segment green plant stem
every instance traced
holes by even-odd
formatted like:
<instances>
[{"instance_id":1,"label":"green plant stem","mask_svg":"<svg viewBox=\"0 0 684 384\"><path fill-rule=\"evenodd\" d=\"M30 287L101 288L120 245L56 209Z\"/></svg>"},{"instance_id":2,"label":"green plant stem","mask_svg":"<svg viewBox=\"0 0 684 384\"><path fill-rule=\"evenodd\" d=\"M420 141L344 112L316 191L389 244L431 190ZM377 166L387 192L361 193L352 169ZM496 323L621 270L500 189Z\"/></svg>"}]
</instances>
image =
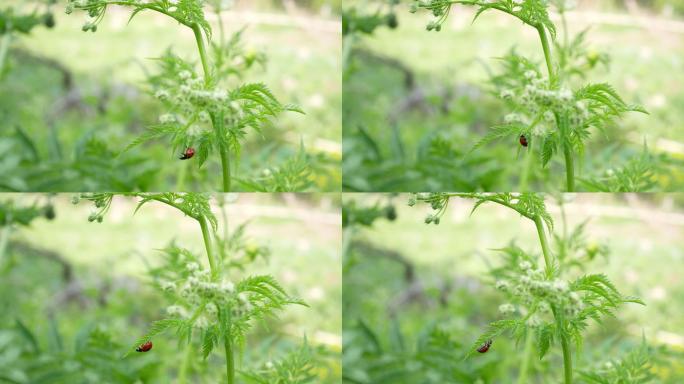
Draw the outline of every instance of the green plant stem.
<instances>
[{"instance_id":1,"label":"green plant stem","mask_svg":"<svg viewBox=\"0 0 684 384\"><path fill-rule=\"evenodd\" d=\"M561 345L563 353L564 365L564 384L571 384L573 379L572 366L572 358L569 343L566 336L561 336Z\"/></svg>"},{"instance_id":2,"label":"green plant stem","mask_svg":"<svg viewBox=\"0 0 684 384\"><path fill-rule=\"evenodd\" d=\"M547 276L549 277L552 266L551 252L549 248L548 240L546 235L542 218L539 216L534 216L533 218L538 234L539 240L541 245L546 267Z\"/></svg>"},{"instance_id":3,"label":"green plant stem","mask_svg":"<svg viewBox=\"0 0 684 384\"><path fill-rule=\"evenodd\" d=\"M183 359L180 369L179 368L178 384L187 384L187 377L189 369L190 360L193 355L193 349L191 344L187 344L185 349L185 353Z\"/></svg>"},{"instance_id":4,"label":"green plant stem","mask_svg":"<svg viewBox=\"0 0 684 384\"><path fill-rule=\"evenodd\" d=\"M7 55L9 48L11 37L10 33L6 31L6 33L2 35L2 39L0 41L0 78L2 78L2 75L4 71L4 67Z\"/></svg>"},{"instance_id":5,"label":"green plant stem","mask_svg":"<svg viewBox=\"0 0 684 384\"><path fill-rule=\"evenodd\" d=\"M547 34L544 26L540 25L536 27L538 32L541 42L544 54L548 72L549 76L549 80L552 85L556 83L556 75L555 73L551 50Z\"/></svg>"},{"instance_id":6,"label":"green plant stem","mask_svg":"<svg viewBox=\"0 0 684 384\"><path fill-rule=\"evenodd\" d=\"M218 115L212 113L211 118L214 129L219 140L219 151L221 159L222 170L223 188L223 192L230 192L231 186L230 152L226 143L220 139L226 137L224 126L223 112L219 112Z\"/></svg>"},{"instance_id":7,"label":"green plant stem","mask_svg":"<svg viewBox=\"0 0 684 384\"><path fill-rule=\"evenodd\" d=\"M200 224L210 265L213 280L215 280L219 277L217 266L215 246L214 241L207 218L202 216L198 218ZM226 358L226 374L228 384L234 384L235 381L234 357L232 342L227 334L224 339Z\"/></svg>"},{"instance_id":8,"label":"green plant stem","mask_svg":"<svg viewBox=\"0 0 684 384\"><path fill-rule=\"evenodd\" d=\"M519 192L524 192L528 191L529 180L531 169L534 165L534 158L535 158L533 150L534 140L530 140L528 147L526 150L526 159L525 164L522 175L520 181L519 188Z\"/></svg>"},{"instance_id":9,"label":"green plant stem","mask_svg":"<svg viewBox=\"0 0 684 384\"><path fill-rule=\"evenodd\" d=\"M566 167L566 176L567 192L575 192L574 177L574 156L571 149L569 145L564 145L564 155Z\"/></svg>"},{"instance_id":10,"label":"green plant stem","mask_svg":"<svg viewBox=\"0 0 684 384\"><path fill-rule=\"evenodd\" d=\"M175 187L174 191L183 191L185 188L185 180L187 172L188 163L184 162L181 165L177 178Z\"/></svg>"},{"instance_id":11,"label":"green plant stem","mask_svg":"<svg viewBox=\"0 0 684 384\"><path fill-rule=\"evenodd\" d=\"M550 272L552 267L551 260L552 257L544 227L542 218L539 216L534 216L533 220L534 220L537 230L545 261L546 267L547 278L550 277ZM572 384L572 358L569 344L567 338L562 335L561 338L561 342L564 364L564 370L565 384ZM563 329L564 325L562 320L553 307L553 314L559 330Z\"/></svg>"},{"instance_id":12,"label":"green plant stem","mask_svg":"<svg viewBox=\"0 0 684 384\"><path fill-rule=\"evenodd\" d=\"M549 75L549 82L552 87L557 83L557 77L554 67L551 50L547 34L545 29L542 25L536 26L542 46ZM570 145L563 144L563 148L566 168L566 176L567 192L574 192L575 188L574 181L574 160L572 151ZM557 118L557 122L561 135L564 140L567 139L567 120L564 115L561 119Z\"/></svg>"},{"instance_id":13,"label":"green plant stem","mask_svg":"<svg viewBox=\"0 0 684 384\"><path fill-rule=\"evenodd\" d=\"M227 384L235 384L235 376L234 357L233 346L230 339L227 335L224 340L225 348L226 360L226 364Z\"/></svg>"},{"instance_id":14,"label":"green plant stem","mask_svg":"<svg viewBox=\"0 0 684 384\"><path fill-rule=\"evenodd\" d=\"M208 85L211 83L211 70L210 72L206 49L203 36L199 25L195 24L190 28L192 28L196 41L204 73L205 84Z\"/></svg>"},{"instance_id":15,"label":"green plant stem","mask_svg":"<svg viewBox=\"0 0 684 384\"><path fill-rule=\"evenodd\" d=\"M207 256L210 266L211 271L212 279L216 279L218 277L218 273L216 259L216 254L214 241L208 220L205 216L201 216L197 218L200 225L207 254Z\"/></svg>"},{"instance_id":16,"label":"green plant stem","mask_svg":"<svg viewBox=\"0 0 684 384\"><path fill-rule=\"evenodd\" d=\"M193 24L192 28L196 41L204 73L205 85L208 86L211 84L211 72L207 55L204 39L199 25ZM229 150L226 145L220 143L219 148L222 168L223 186L223 192L230 192L231 184L230 157ZM212 125L221 143L223 142L224 135L223 128L223 118L222 114L216 115L212 113L211 116Z\"/></svg>"},{"instance_id":17,"label":"green plant stem","mask_svg":"<svg viewBox=\"0 0 684 384\"><path fill-rule=\"evenodd\" d=\"M527 381L529 367L529 363L531 358L530 355L532 354L534 337L531 332L527 332L526 336L524 352L523 353L523 360L518 379L518 384L528 384L528 379Z\"/></svg>"}]
</instances>

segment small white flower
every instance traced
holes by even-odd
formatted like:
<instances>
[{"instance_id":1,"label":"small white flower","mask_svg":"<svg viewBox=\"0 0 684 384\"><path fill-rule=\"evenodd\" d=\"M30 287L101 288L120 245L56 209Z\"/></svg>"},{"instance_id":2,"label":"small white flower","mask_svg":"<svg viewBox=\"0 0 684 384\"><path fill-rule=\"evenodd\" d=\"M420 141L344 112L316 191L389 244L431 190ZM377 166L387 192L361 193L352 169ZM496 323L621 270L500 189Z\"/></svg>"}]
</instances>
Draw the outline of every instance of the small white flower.
<instances>
[{"instance_id":1,"label":"small white flower","mask_svg":"<svg viewBox=\"0 0 684 384\"><path fill-rule=\"evenodd\" d=\"M182 71L178 74L180 78L184 80L188 79L192 77L192 73L186 70L185 70L183 71Z\"/></svg>"},{"instance_id":2,"label":"small white flower","mask_svg":"<svg viewBox=\"0 0 684 384\"><path fill-rule=\"evenodd\" d=\"M199 112L198 116L201 122L208 122L211 120L210 115L208 112L203 110L204 111Z\"/></svg>"},{"instance_id":3,"label":"small white flower","mask_svg":"<svg viewBox=\"0 0 684 384\"><path fill-rule=\"evenodd\" d=\"M525 72L524 75L526 79L531 80L537 78L537 72L536 72L532 70L529 70Z\"/></svg>"},{"instance_id":4,"label":"small white flower","mask_svg":"<svg viewBox=\"0 0 684 384\"><path fill-rule=\"evenodd\" d=\"M167 90L161 89L155 93L155 98L159 99L160 100L165 100L169 99L170 94L169 93Z\"/></svg>"},{"instance_id":5,"label":"small white flower","mask_svg":"<svg viewBox=\"0 0 684 384\"><path fill-rule=\"evenodd\" d=\"M244 292L242 292L238 294L238 300L243 304L249 304L249 299L248 295Z\"/></svg>"},{"instance_id":6,"label":"small white flower","mask_svg":"<svg viewBox=\"0 0 684 384\"><path fill-rule=\"evenodd\" d=\"M519 268L524 271L526 271L532 268L532 267L531 263L525 260L524 260L519 263Z\"/></svg>"},{"instance_id":7,"label":"small white flower","mask_svg":"<svg viewBox=\"0 0 684 384\"><path fill-rule=\"evenodd\" d=\"M516 310L514 305L509 303L507 303L499 306L499 312L500 312L504 315L506 315L514 313L515 311Z\"/></svg>"},{"instance_id":8,"label":"small white flower","mask_svg":"<svg viewBox=\"0 0 684 384\"><path fill-rule=\"evenodd\" d=\"M159 117L159 122L163 124L171 123L176 122L176 119L174 115L170 114L164 114Z\"/></svg>"},{"instance_id":9,"label":"small white flower","mask_svg":"<svg viewBox=\"0 0 684 384\"><path fill-rule=\"evenodd\" d=\"M160 283L160 287L165 291L172 291L176 289L176 284L172 282L168 281L161 281Z\"/></svg>"},{"instance_id":10,"label":"small white flower","mask_svg":"<svg viewBox=\"0 0 684 384\"><path fill-rule=\"evenodd\" d=\"M567 282L562 280L554 280L553 285L553 289L558 292L566 292L569 288Z\"/></svg>"},{"instance_id":11,"label":"small white flower","mask_svg":"<svg viewBox=\"0 0 684 384\"><path fill-rule=\"evenodd\" d=\"M176 305L173 305L166 308L166 311L169 315L174 316L180 316L182 317L186 315L186 312L184 308L180 306Z\"/></svg>"},{"instance_id":12,"label":"small white flower","mask_svg":"<svg viewBox=\"0 0 684 384\"><path fill-rule=\"evenodd\" d=\"M191 262L186 264L186 269L189 271L195 271L199 269L199 264L195 262Z\"/></svg>"},{"instance_id":13,"label":"small white flower","mask_svg":"<svg viewBox=\"0 0 684 384\"><path fill-rule=\"evenodd\" d=\"M503 280L498 280L497 282L496 280L495 286L497 290L505 291L509 288L509 284L507 281Z\"/></svg>"},{"instance_id":14,"label":"small white flower","mask_svg":"<svg viewBox=\"0 0 684 384\"><path fill-rule=\"evenodd\" d=\"M558 91L558 96L559 100L566 102L572 100L573 96L573 95L572 91L566 88L562 88L562 89Z\"/></svg>"},{"instance_id":15,"label":"small white flower","mask_svg":"<svg viewBox=\"0 0 684 384\"><path fill-rule=\"evenodd\" d=\"M228 98L228 94L226 90L220 89L218 89L213 92L212 99L214 99L216 101L221 101L219 102L226 101Z\"/></svg>"},{"instance_id":16,"label":"small white flower","mask_svg":"<svg viewBox=\"0 0 684 384\"><path fill-rule=\"evenodd\" d=\"M220 289L223 293L230 293L234 292L235 287L233 283L228 281L226 281L221 284Z\"/></svg>"},{"instance_id":17,"label":"small white flower","mask_svg":"<svg viewBox=\"0 0 684 384\"><path fill-rule=\"evenodd\" d=\"M544 114L544 120L548 122L554 122L555 120L555 115L552 111L548 111L548 109Z\"/></svg>"},{"instance_id":18,"label":"small white flower","mask_svg":"<svg viewBox=\"0 0 684 384\"><path fill-rule=\"evenodd\" d=\"M508 89L501 91L500 96L503 99L512 99L515 95L514 91L509 89Z\"/></svg>"},{"instance_id":19,"label":"small white flower","mask_svg":"<svg viewBox=\"0 0 684 384\"><path fill-rule=\"evenodd\" d=\"M536 327L541 325L542 324L542 320L536 315L531 315L526 322L527 325L531 327Z\"/></svg>"},{"instance_id":20,"label":"small white flower","mask_svg":"<svg viewBox=\"0 0 684 384\"><path fill-rule=\"evenodd\" d=\"M205 308L207 312L213 315L215 315L216 314L218 310L215 304L213 303L208 303Z\"/></svg>"}]
</instances>

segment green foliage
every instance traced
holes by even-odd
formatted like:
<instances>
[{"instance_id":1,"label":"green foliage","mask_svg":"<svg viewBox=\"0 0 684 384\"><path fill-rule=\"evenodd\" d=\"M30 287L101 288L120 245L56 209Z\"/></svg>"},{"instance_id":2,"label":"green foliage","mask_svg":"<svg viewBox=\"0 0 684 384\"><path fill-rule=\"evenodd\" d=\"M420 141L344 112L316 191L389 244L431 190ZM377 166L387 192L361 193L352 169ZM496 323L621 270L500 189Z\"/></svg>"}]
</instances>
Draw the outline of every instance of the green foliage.
<instances>
[{"instance_id":1,"label":"green foliage","mask_svg":"<svg viewBox=\"0 0 684 384\"><path fill-rule=\"evenodd\" d=\"M643 192L652 191L657 188L657 176L663 173L661 159L649 153L645 143L642 153L629 159L626 163L619 167L614 169L609 169L602 175L592 178L579 178L580 183L586 187L588 191L595 192L608 192L613 193L636 192Z\"/></svg>"},{"instance_id":2,"label":"green foliage","mask_svg":"<svg viewBox=\"0 0 684 384\"><path fill-rule=\"evenodd\" d=\"M315 355L305 338L301 347L290 352L279 361L273 362L269 361L260 369L254 372L240 372L245 379L247 383L260 384L298 384L311 383L317 380Z\"/></svg>"},{"instance_id":3,"label":"green foliage","mask_svg":"<svg viewBox=\"0 0 684 384\"><path fill-rule=\"evenodd\" d=\"M92 382L130 383L139 380L146 382L153 379L155 370L159 364L158 360L153 359L142 362L133 362L120 359L117 353L122 350L122 345L118 343L112 334L105 329L96 325L86 325L79 330L72 340L64 340L64 335L58 330L58 325L54 319L50 319L52 343L40 337L38 333L24 324L21 320L17 319L15 328L0 331L0 352L4 358L0 360L0 378L3 382L23 384L37 384L79 382L85 380Z\"/></svg>"},{"instance_id":4,"label":"green foliage","mask_svg":"<svg viewBox=\"0 0 684 384\"><path fill-rule=\"evenodd\" d=\"M633 349L623 357L618 359L611 359L592 371L582 371L579 373L585 383L592 384L644 383L655 381L656 379L651 362L653 355L653 349L649 347L644 337L640 346Z\"/></svg>"},{"instance_id":5,"label":"green foliage","mask_svg":"<svg viewBox=\"0 0 684 384\"><path fill-rule=\"evenodd\" d=\"M412 6L412 12L416 12L420 8L430 10L437 19L428 24L427 29L439 31L442 25L447 19L453 5L460 4L478 7L475 17L475 20L483 13L489 10L498 10L509 14L519 19L526 24L538 28L546 28L555 39L556 27L550 19L548 14L547 3L543 0L525 0L521 1L507 0L495 0L491 1L473 0L416 0Z\"/></svg>"},{"instance_id":6,"label":"green foliage","mask_svg":"<svg viewBox=\"0 0 684 384\"><path fill-rule=\"evenodd\" d=\"M212 30L205 18L202 7L204 2L197 0L180 0L176 2L172 2L167 0L156 0L145 2L141 2L134 0L93 0L79 1L69 0L66 10L67 14L73 13L74 9L86 11L92 20L85 23L82 30L95 32L99 23L103 20L108 6L115 5L130 7L133 9L129 22L139 13L146 10L156 11L172 18L181 24L191 28L195 26L201 27L206 35L210 38Z\"/></svg>"},{"instance_id":7,"label":"green foliage","mask_svg":"<svg viewBox=\"0 0 684 384\"><path fill-rule=\"evenodd\" d=\"M345 353L343 379L345 383L365 384L387 382L406 384L419 382L429 384L435 384L447 382L475 382L479 379L492 379L495 362L485 363L464 362L458 355L466 346L443 327L432 321L422 327L414 339L402 331L396 319L389 319L388 335L379 334L360 318L356 323L345 330L344 347Z\"/></svg>"},{"instance_id":8,"label":"green foliage","mask_svg":"<svg viewBox=\"0 0 684 384\"><path fill-rule=\"evenodd\" d=\"M342 10L342 34L345 36L357 33L371 35L378 27L385 26L392 29L398 28L398 20L394 8L398 3L398 0L389 0L384 4L387 4L387 10L382 6L375 12L371 14L365 14L353 7Z\"/></svg>"},{"instance_id":9,"label":"green foliage","mask_svg":"<svg viewBox=\"0 0 684 384\"><path fill-rule=\"evenodd\" d=\"M219 42L212 42L212 30L204 14L204 2L197 0L181 0L177 2L162 0L143 2L132 0L89 0L70 2L67 7L67 14L76 9L86 11L91 19L84 25L83 30L95 32L109 5L118 5L133 8L131 19L140 12L148 10L168 16L194 32L203 72L201 76L195 71L195 63L189 62L168 51L160 60L160 73L149 78L156 96L164 105L167 112L159 116L159 122L126 147L125 151L151 140L165 138L170 141L174 152L178 153L192 147L196 152L198 166L202 167L211 156L220 160L223 180L222 187L227 193L231 188L231 160L239 161L243 142L249 129L259 132L263 126L269 125L282 112L291 111L303 113L298 107L280 103L266 85L259 83L243 84L236 86L227 83L231 77L239 77L256 63L266 61L264 56L245 52L240 42L242 31L237 32L225 42L222 29ZM282 178L302 178L301 164L287 174ZM268 179L262 188L256 180L245 184L256 190L269 190ZM223 6L215 6L214 11L220 14ZM302 187L287 185L282 188ZM233 66L233 62L240 62L239 66ZM207 52L206 42L211 43ZM302 157L294 161L302 162Z\"/></svg>"},{"instance_id":10,"label":"green foliage","mask_svg":"<svg viewBox=\"0 0 684 384\"><path fill-rule=\"evenodd\" d=\"M438 224L452 197L477 199L472 212L484 203L493 202L511 209L535 223L544 259L544 270L537 264L538 256L529 254L514 244L499 250L505 256L503 265L492 270L491 274L497 279L495 285L507 298L507 302L499 306L499 311L504 318L490 323L489 328L476 339L465 354L465 358L471 357L481 346L508 331L519 342L527 338L534 337L540 359L544 358L557 340L561 343L565 368L565 383L572 383L570 340L578 351L582 348L584 335L590 319L600 323L604 317L615 317L615 312L623 303L634 303L645 305L639 298L622 295L605 274L587 274L572 280L562 277L578 259L571 257L583 244L582 235L584 224L580 225L569 237L556 235L559 256L552 258L542 220L550 232L553 232L553 220L548 212L542 195L532 194L467 194L436 193L411 195L409 199L410 207L419 202L427 202L436 213L429 215L424 222ZM592 259L598 251L594 250L588 256Z\"/></svg>"},{"instance_id":11,"label":"green foliage","mask_svg":"<svg viewBox=\"0 0 684 384\"><path fill-rule=\"evenodd\" d=\"M54 219L55 215L54 206L49 201L44 205L39 205L36 203L30 206L18 205L11 200L7 200L3 201L0 201L0 227L10 226L14 225L21 226L29 226L36 218L45 218L49 220Z\"/></svg>"},{"instance_id":12,"label":"green foliage","mask_svg":"<svg viewBox=\"0 0 684 384\"><path fill-rule=\"evenodd\" d=\"M16 13L15 9L10 7L11 8L0 9L0 36L15 32L17 33L28 34L36 27L42 25L48 28L53 28L55 24L53 14L48 11L46 13L40 14L35 10L29 14Z\"/></svg>"},{"instance_id":13,"label":"green foliage","mask_svg":"<svg viewBox=\"0 0 684 384\"><path fill-rule=\"evenodd\" d=\"M584 77L584 73L595 68L598 63L608 63L608 56L586 51L586 30L569 42L565 27L565 43L556 42L556 27L549 17L550 2L539 0L499 0L491 1L469 0L458 1L446 0L418 0L412 7L413 13L422 8L432 11L436 19L428 24L427 30L440 30L455 4L459 4L478 7L475 18L489 10L498 10L517 18L527 25L535 28L538 32L546 63L548 77L543 77L536 64L518 55L513 50L503 60L503 74L492 77L491 81L499 88L499 94L515 111L504 118L505 124L494 126L493 130L472 147L472 152L497 139L513 136L517 138L524 135L529 142L530 159L523 174L522 186L526 188L529 171L535 160L545 168L557 154L563 154L566 168L567 191L575 191L574 156L584 157L585 143L590 136L590 129L604 130L608 126L615 125L615 120L628 111L647 113L642 106L626 104L613 87L607 84L588 84L573 91L570 87L571 77ZM565 25L565 12L567 8L565 2L559 0L556 4ZM550 42L556 47L555 56L551 51Z\"/></svg>"},{"instance_id":14,"label":"green foliage","mask_svg":"<svg viewBox=\"0 0 684 384\"><path fill-rule=\"evenodd\" d=\"M150 189L154 174L159 170L158 166L139 156L119 157L110 147L106 139L101 137L93 131L84 132L78 139L73 148L65 148L62 140L57 137L54 129L50 129L46 143L41 143L17 125L14 131L0 139L0 151L6 154L0 161L0 171L4 176L0 182L0 190L19 192L35 190L56 191L78 190L82 191L97 190L129 190Z\"/></svg>"},{"instance_id":15,"label":"green foliage","mask_svg":"<svg viewBox=\"0 0 684 384\"><path fill-rule=\"evenodd\" d=\"M244 350L247 334L257 322L263 322L274 317L287 306L293 304L308 306L301 300L289 295L276 279L268 275L250 275L236 279L231 277L232 268L242 270L259 256L269 251L246 244L244 237L244 225L222 240L218 234L218 221L212 210L209 195L197 193L133 193L127 195L139 199L135 211L152 202L161 203L176 209L197 222L202 232L209 268L203 267L198 256L191 251L172 244L163 250L164 262L161 266L151 269L150 274L154 279L154 285L172 302L167 308L165 317L153 323L146 334L138 338L128 350L127 355L143 344L167 332L173 332L179 340L179 345L193 346L193 337L200 343L202 356L206 360L217 347L224 343L226 350L227 381L233 382L235 375L232 350L236 347ZM255 377L281 374L282 383L304 383L311 378L306 356L302 355L292 360L287 360L274 371L258 373ZM94 202L95 209L88 220L102 222L104 216L111 207L115 194L109 193L85 194L73 200L77 204L80 198Z\"/></svg>"},{"instance_id":16,"label":"green foliage","mask_svg":"<svg viewBox=\"0 0 684 384\"><path fill-rule=\"evenodd\" d=\"M358 205L356 200L348 200L343 203L342 210L342 224L343 228L356 225L368 227L372 226L377 219L386 219L390 221L396 220L397 216L396 209L391 202L381 206L379 202L371 206L364 206Z\"/></svg>"},{"instance_id":17,"label":"green foliage","mask_svg":"<svg viewBox=\"0 0 684 384\"><path fill-rule=\"evenodd\" d=\"M536 217L544 221L550 231L553 229L553 219L547 211L543 196L535 193L425 193L421 194L412 194L409 199L409 205L413 207L418 201L429 203L435 212L427 217L425 221L427 225L431 223L439 224L442 217L446 211L449 200L453 197L475 199L476 201L471 214L482 205L489 202L498 204L509 208L517 212L522 216L534 221Z\"/></svg>"}]
</instances>

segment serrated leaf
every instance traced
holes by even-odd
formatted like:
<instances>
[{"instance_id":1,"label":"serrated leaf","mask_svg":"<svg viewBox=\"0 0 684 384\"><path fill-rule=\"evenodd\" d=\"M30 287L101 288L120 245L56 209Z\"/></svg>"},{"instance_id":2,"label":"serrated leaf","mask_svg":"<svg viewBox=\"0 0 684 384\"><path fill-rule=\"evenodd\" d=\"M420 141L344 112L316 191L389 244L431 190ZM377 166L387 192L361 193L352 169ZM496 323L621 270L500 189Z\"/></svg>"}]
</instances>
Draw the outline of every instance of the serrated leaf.
<instances>
[{"instance_id":1,"label":"serrated leaf","mask_svg":"<svg viewBox=\"0 0 684 384\"><path fill-rule=\"evenodd\" d=\"M473 146L468 153L469 154L483 146L495 140L514 134L518 136L524 131L526 127L522 125L518 124L507 124L493 127L492 131L490 132Z\"/></svg>"}]
</instances>

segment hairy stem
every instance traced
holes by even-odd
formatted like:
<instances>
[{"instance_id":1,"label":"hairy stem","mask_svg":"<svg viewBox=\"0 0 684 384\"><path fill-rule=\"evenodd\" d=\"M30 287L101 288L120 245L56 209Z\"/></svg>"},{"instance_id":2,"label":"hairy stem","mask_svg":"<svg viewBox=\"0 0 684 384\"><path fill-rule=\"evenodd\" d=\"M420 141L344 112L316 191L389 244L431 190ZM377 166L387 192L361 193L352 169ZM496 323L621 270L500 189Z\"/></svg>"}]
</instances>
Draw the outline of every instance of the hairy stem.
<instances>
[{"instance_id":1,"label":"hairy stem","mask_svg":"<svg viewBox=\"0 0 684 384\"><path fill-rule=\"evenodd\" d=\"M575 192L574 173L574 155L569 145L564 145L564 154L566 169L566 176L567 192Z\"/></svg>"},{"instance_id":2,"label":"hairy stem","mask_svg":"<svg viewBox=\"0 0 684 384\"><path fill-rule=\"evenodd\" d=\"M218 149L220 154L222 169L223 192L230 192L231 186L230 152L228 146L223 139L226 137L223 112L218 112L218 114L212 113L211 118L212 124L219 141Z\"/></svg>"},{"instance_id":3,"label":"hairy stem","mask_svg":"<svg viewBox=\"0 0 684 384\"><path fill-rule=\"evenodd\" d=\"M208 219L204 215L197 218L200 225L206 250L209 263L211 271L212 279L216 279L218 277L218 273L216 260L216 256L215 245L213 237Z\"/></svg>"},{"instance_id":4,"label":"hairy stem","mask_svg":"<svg viewBox=\"0 0 684 384\"><path fill-rule=\"evenodd\" d=\"M552 256L550 250L542 219L538 216L534 216L534 221L536 226L546 265L547 278L550 276ZM572 384L572 358L569 344L567 339L561 331L561 342L564 364L564 370L565 384ZM558 329L561 330L564 328L564 323L562 319L555 309L556 308L552 308L553 315L556 320Z\"/></svg>"},{"instance_id":5,"label":"hairy stem","mask_svg":"<svg viewBox=\"0 0 684 384\"><path fill-rule=\"evenodd\" d=\"M220 112L218 116L212 113L211 118L212 124L220 143L219 148L222 169L223 187L223 192L230 192L231 184L230 155L228 147L222 142L225 135L223 124L223 116ZM192 26L204 72L205 84L207 86L211 84L211 73L203 36L199 25L195 24Z\"/></svg>"},{"instance_id":6,"label":"hairy stem","mask_svg":"<svg viewBox=\"0 0 684 384\"><path fill-rule=\"evenodd\" d=\"M225 348L226 360L226 364L227 384L235 384L235 376L234 357L232 341L230 339L227 335L224 340Z\"/></svg>"},{"instance_id":7,"label":"hairy stem","mask_svg":"<svg viewBox=\"0 0 684 384\"><path fill-rule=\"evenodd\" d=\"M196 41L204 73L205 84L209 85L211 81L211 72L209 68L209 64L203 36L200 28L198 24L194 24L191 28L192 28Z\"/></svg>"},{"instance_id":8,"label":"hairy stem","mask_svg":"<svg viewBox=\"0 0 684 384\"><path fill-rule=\"evenodd\" d=\"M546 267L547 276L549 277L552 266L552 257L544 227L543 221L540 216L534 216L533 218L538 234L539 240L541 245Z\"/></svg>"},{"instance_id":9,"label":"hairy stem","mask_svg":"<svg viewBox=\"0 0 684 384\"><path fill-rule=\"evenodd\" d=\"M548 72L549 76L549 80L551 84L555 84L556 80L556 76L552 56L551 49L548 38L545 28L542 25L536 26L541 42L544 54Z\"/></svg>"},{"instance_id":10,"label":"hairy stem","mask_svg":"<svg viewBox=\"0 0 684 384\"><path fill-rule=\"evenodd\" d=\"M571 384L573 380L572 375L573 377L572 368L572 359L570 347L569 342L566 336L562 335L561 338L561 345L563 353L564 365L564 384Z\"/></svg>"}]
</instances>

